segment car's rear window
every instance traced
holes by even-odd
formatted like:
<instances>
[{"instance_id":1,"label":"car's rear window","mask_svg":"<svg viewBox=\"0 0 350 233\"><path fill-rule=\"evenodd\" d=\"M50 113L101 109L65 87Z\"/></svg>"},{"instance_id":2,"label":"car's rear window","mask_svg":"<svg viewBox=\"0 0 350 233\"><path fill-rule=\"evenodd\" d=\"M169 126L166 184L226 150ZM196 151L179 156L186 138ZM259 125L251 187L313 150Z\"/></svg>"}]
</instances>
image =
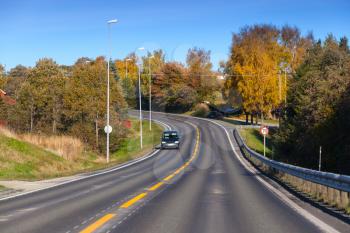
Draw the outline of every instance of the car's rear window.
<instances>
[{"instance_id":1,"label":"car's rear window","mask_svg":"<svg viewBox=\"0 0 350 233\"><path fill-rule=\"evenodd\" d=\"M164 139L177 139L178 138L178 134L175 132L171 133L164 133L163 136Z\"/></svg>"}]
</instances>

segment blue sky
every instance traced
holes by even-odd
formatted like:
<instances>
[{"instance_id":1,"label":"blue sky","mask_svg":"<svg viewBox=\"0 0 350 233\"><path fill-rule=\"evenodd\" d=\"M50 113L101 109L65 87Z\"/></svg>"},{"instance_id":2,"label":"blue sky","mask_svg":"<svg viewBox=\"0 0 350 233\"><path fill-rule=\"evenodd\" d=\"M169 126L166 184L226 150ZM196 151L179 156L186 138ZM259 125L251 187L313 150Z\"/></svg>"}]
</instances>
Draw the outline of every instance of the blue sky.
<instances>
[{"instance_id":1,"label":"blue sky","mask_svg":"<svg viewBox=\"0 0 350 233\"><path fill-rule=\"evenodd\" d=\"M161 48L166 51L166 59L184 62L188 48L195 46L211 50L214 67L221 60L227 58L233 32L238 32L241 27L257 23L271 23L278 26L286 24L298 26L304 34L311 30L316 38L323 39L328 33L332 33L338 38L345 35L350 38L350 0L296 0L292 1L280 0L224 0L199 1L135 0L131 1L121 0L14 0L8 1L0 0L0 63L6 65L7 70L18 64L29 66L34 66L37 59L44 57L51 57L59 63L69 65L74 63L76 59L83 56L94 57L107 54L107 30L106 21L115 17L120 21L112 28L112 58L122 58L142 45L150 50Z\"/></svg>"}]
</instances>

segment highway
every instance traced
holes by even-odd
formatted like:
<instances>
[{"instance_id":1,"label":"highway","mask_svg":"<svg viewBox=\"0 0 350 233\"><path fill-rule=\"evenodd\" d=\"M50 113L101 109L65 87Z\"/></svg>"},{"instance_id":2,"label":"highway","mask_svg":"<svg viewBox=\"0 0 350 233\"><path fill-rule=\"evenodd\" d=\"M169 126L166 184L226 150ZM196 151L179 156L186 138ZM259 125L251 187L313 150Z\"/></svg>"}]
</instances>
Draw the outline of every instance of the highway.
<instances>
[{"instance_id":1,"label":"highway","mask_svg":"<svg viewBox=\"0 0 350 233\"><path fill-rule=\"evenodd\" d=\"M172 233L271 232L339 232L350 231L350 226L319 211L313 209L313 216L326 224L330 228L325 228L301 214L272 191L244 166L233 151L229 138L224 128L204 120L154 113L153 117L179 131L182 137L180 150L163 150L146 159L132 165L45 190L7 200L0 201L0 232L8 233L55 232L89 232Z\"/></svg>"}]
</instances>

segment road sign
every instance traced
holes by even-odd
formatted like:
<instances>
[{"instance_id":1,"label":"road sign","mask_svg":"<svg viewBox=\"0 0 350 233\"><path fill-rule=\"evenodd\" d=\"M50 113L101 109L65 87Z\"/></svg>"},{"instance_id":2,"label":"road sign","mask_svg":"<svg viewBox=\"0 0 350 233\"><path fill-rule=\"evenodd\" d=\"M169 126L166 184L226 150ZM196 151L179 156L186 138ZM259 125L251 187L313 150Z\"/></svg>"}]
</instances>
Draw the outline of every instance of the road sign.
<instances>
[{"instance_id":1,"label":"road sign","mask_svg":"<svg viewBox=\"0 0 350 233\"><path fill-rule=\"evenodd\" d=\"M267 126L263 126L260 128L260 132L263 136L264 150L264 156L266 156L266 134L267 136L269 131Z\"/></svg>"},{"instance_id":2,"label":"road sign","mask_svg":"<svg viewBox=\"0 0 350 233\"><path fill-rule=\"evenodd\" d=\"M106 134L108 133L111 133L112 131L112 126L108 125L110 126L106 126L105 125L104 130Z\"/></svg>"},{"instance_id":3,"label":"road sign","mask_svg":"<svg viewBox=\"0 0 350 233\"><path fill-rule=\"evenodd\" d=\"M260 133L265 136L268 135L269 129L268 131L268 127L264 126L260 128Z\"/></svg>"}]
</instances>

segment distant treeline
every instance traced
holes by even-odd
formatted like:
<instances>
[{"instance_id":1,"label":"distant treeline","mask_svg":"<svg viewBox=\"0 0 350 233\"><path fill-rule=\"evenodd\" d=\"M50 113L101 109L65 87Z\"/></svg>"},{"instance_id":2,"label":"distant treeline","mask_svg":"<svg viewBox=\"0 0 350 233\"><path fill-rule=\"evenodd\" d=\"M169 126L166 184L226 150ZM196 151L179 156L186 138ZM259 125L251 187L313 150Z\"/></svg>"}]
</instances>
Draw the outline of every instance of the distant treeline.
<instances>
[{"instance_id":1,"label":"distant treeline","mask_svg":"<svg viewBox=\"0 0 350 233\"><path fill-rule=\"evenodd\" d=\"M104 57L93 59L83 57L77 60L73 66L65 66L57 64L54 60L47 58L40 59L33 68L19 65L7 72L0 65L0 88L4 90L8 96L16 100L16 105L8 104L3 97L0 101L0 120L10 128L20 133L29 132L49 135L62 134L69 135L79 138L93 149L102 152L105 147L105 139L103 130L106 120L106 99L107 63ZM154 110L181 112L190 110L195 104L204 100L214 100L221 90L217 81L216 75L212 70L212 65L210 61L210 52L196 47L188 51L186 66L175 62L165 62L163 50L155 51L138 59L133 53L123 60L111 61L110 77L111 83L110 96L111 116L111 124L114 128L111 138L111 149L115 151L122 139L126 137L128 131L126 121L128 107L137 107L138 101L138 72L140 59L144 62L141 67L141 94L143 109L147 110L149 105L149 84L152 83L152 106Z\"/></svg>"}]
</instances>

